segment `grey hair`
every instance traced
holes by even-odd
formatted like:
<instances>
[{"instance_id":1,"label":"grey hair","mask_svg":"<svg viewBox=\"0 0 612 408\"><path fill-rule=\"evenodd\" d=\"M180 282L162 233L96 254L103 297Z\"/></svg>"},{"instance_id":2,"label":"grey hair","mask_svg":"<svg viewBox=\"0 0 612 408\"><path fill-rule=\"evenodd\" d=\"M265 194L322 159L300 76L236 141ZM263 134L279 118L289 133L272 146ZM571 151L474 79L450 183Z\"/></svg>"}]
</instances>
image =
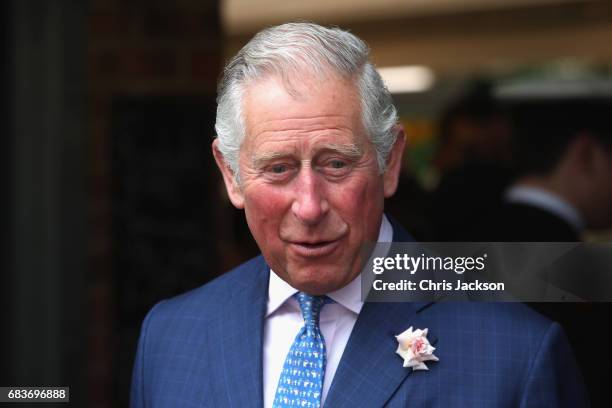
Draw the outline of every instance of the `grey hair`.
<instances>
[{"instance_id":1,"label":"grey hair","mask_svg":"<svg viewBox=\"0 0 612 408\"><path fill-rule=\"evenodd\" d=\"M330 70L345 77L355 77L361 100L363 124L376 151L379 170L381 174L385 171L388 156L397 136L395 126L398 121L398 115L390 94L372 63L368 60L369 48L362 40L350 33L335 27L328 28L312 23L299 22L285 24L265 29L254 36L225 67L223 74L218 86L216 129L219 148L227 164L234 174L235 179L239 184L239 154L241 145L245 135L245 128L242 112L242 96L245 85L268 74L279 75L288 85L292 73L309 72L318 75L323 75Z\"/></svg>"}]
</instances>

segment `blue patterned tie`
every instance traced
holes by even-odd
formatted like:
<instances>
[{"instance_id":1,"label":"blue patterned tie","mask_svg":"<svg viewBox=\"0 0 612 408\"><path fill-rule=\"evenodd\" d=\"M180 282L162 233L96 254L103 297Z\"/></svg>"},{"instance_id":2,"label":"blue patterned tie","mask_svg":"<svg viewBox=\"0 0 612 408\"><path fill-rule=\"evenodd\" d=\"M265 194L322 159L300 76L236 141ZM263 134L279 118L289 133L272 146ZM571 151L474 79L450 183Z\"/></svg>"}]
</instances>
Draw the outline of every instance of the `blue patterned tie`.
<instances>
[{"instance_id":1,"label":"blue patterned tie","mask_svg":"<svg viewBox=\"0 0 612 408\"><path fill-rule=\"evenodd\" d=\"M325 343L319 327L319 313L323 305L334 301L325 296L313 296L300 292L296 296L300 306L304 320L304 325L300 330L295 339L286 358L279 381L273 405L274 408L289 407L301 407L316 408L320 407L326 361Z\"/></svg>"}]
</instances>

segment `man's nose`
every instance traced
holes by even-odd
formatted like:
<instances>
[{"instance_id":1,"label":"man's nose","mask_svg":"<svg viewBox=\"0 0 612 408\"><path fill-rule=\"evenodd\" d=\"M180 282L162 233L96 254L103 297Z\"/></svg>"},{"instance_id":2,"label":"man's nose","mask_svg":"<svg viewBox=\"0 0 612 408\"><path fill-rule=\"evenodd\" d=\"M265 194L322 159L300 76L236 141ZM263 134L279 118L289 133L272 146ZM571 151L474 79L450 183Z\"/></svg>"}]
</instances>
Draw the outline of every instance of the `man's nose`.
<instances>
[{"instance_id":1,"label":"man's nose","mask_svg":"<svg viewBox=\"0 0 612 408\"><path fill-rule=\"evenodd\" d=\"M293 213L299 220L305 224L310 225L318 223L325 215L329 209L329 205L325 195L326 194L324 182L310 166L304 166L300 171L295 181L296 185L295 196L291 209Z\"/></svg>"}]
</instances>

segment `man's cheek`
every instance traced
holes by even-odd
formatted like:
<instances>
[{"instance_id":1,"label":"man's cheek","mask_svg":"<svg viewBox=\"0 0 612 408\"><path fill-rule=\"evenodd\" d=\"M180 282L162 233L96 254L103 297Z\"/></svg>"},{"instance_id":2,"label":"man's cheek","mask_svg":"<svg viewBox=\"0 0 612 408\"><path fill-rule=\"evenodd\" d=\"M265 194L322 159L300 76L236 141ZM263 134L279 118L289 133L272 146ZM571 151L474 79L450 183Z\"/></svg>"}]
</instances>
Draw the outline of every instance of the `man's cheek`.
<instances>
[{"instance_id":1,"label":"man's cheek","mask_svg":"<svg viewBox=\"0 0 612 408\"><path fill-rule=\"evenodd\" d=\"M279 210L280 211L291 203L286 194L279 192L274 189L268 189L261 187L253 197L249 200L258 211L267 214L273 214L280 216Z\"/></svg>"}]
</instances>

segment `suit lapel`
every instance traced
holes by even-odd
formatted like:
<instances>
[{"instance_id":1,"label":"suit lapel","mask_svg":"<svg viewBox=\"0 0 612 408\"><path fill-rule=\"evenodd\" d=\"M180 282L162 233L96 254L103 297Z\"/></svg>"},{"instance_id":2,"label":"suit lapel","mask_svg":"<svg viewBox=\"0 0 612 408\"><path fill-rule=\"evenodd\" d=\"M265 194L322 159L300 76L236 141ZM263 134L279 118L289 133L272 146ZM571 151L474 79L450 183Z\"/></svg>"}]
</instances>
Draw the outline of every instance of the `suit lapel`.
<instances>
[{"instance_id":1,"label":"suit lapel","mask_svg":"<svg viewBox=\"0 0 612 408\"><path fill-rule=\"evenodd\" d=\"M417 313L428 304L412 303L365 303L352 332L338 367L325 403L326 407L353 406L358 401L364 406L382 407L412 370L404 367L401 357L395 353L398 344L395 336L406 330L412 325L415 329L429 327ZM434 332L429 331L428 340L434 345L437 339Z\"/></svg>"},{"instance_id":2,"label":"suit lapel","mask_svg":"<svg viewBox=\"0 0 612 408\"><path fill-rule=\"evenodd\" d=\"M393 229L393 242L414 242L415 240L403 227L395 218L388 214L385 214L387 218L391 224Z\"/></svg>"},{"instance_id":3,"label":"suit lapel","mask_svg":"<svg viewBox=\"0 0 612 408\"><path fill-rule=\"evenodd\" d=\"M429 327L418 313L432 303L421 303L412 302L394 303L366 302L363 307L356 322L336 372L325 403L326 407L352 406L356 404L377 407L385 404L412 370L403 366L403 361L396 351L398 344L395 336L406 330L411 326L415 329L422 329ZM393 218L388 216L394 230L393 242L411 242L415 240ZM428 339L433 346L437 341L436 334L429 330Z\"/></svg>"},{"instance_id":4,"label":"suit lapel","mask_svg":"<svg viewBox=\"0 0 612 408\"><path fill-rule=\"evenodd\" d=\"M263 347L263 325L267 302L267 296L269 277L269 269L262 257L245 273L240 275L241 281L236 280L231 292L233 295L220 311L216 334L211 338L212 345L211 350L217 351L218 359L214 353L210 363L218 366L210 368L212 373L223 373L215 379L215 390L224 390L218 394L217 406L223 406L242 407L247 406L263 406L263 365L262 361Z\"/></svg>"}]
</instances>

